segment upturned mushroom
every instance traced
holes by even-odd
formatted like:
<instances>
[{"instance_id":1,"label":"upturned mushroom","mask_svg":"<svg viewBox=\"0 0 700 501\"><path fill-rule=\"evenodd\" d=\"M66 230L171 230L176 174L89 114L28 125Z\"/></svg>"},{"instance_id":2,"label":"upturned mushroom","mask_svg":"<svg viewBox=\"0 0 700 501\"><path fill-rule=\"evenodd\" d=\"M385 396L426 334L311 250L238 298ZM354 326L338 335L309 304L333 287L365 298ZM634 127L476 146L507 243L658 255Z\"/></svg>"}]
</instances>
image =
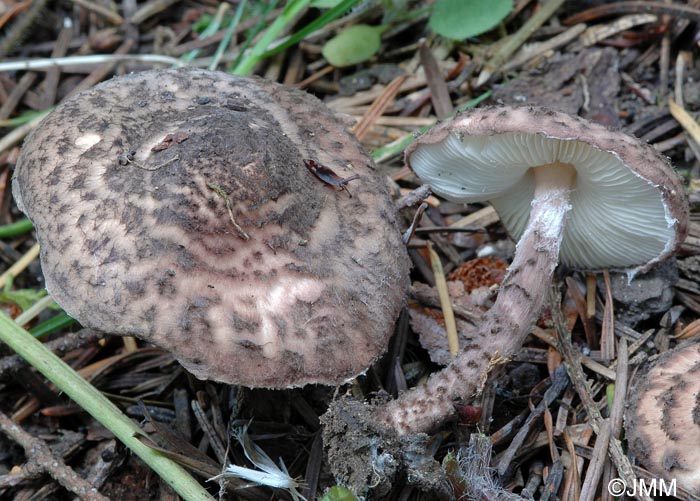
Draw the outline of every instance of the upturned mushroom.
<instances>
[{"instance_id":1,"label":"upturned mushroom","mask_svg":"<svg viewBox=\"0 0 700 501\"><path fill-rule=\"evenodd\" d=\"M407 288L408 262L389 195L371 160L345 126L320 101L304 92L266 81L192 69L151 71L111 79L60 104L25 141L12 186L17 204L34 223L41 248L41 261L47 289L61 307L85 326L115 334L133 335L168 350L196 377L257 387L283 388L313 383L337 384L359 375L384 351Z\"/></svg>"},{"instance_id":2,"label":"upturned mushroom","mask_svg":"<svg viewBox=\"0 0 700 501\"><path fill-rule=\"evenodd\" d=\"M426 383L376 411L381 421L403 433L426 431L453 412L455 400L471 398L482 386L492 365L505 361L520 348L542 308L552 275L559 261L573 268L597 269L608 268L629 270L632 275L671 255L686 235L688 206L681 183L666 160L651 147L634 138L573 116L541 108L494 107L473 110L437 126L414 142L406 151L406 161L418 176L438 194L452 201L467 203L488 201L494 206L510 234L518 241L514 258L501 285L497 299L471 341L445 370L433 375Z\"/></svg>"},{"instance_id":3,"label":"upturned mushroom","mask_svg":"<svg viewBox=\"0 0 700 501\"><path fill-rule=\"evenodd\" d=\"M695 343L669 351L661 355L645 373L634 381L631 389L629 402L625 416L625 431L629 447L639 461L653 474L670 482L676 481L678 487L684 488L693 496L700 496L700 345Z\"/></svg>"}]
</instances>

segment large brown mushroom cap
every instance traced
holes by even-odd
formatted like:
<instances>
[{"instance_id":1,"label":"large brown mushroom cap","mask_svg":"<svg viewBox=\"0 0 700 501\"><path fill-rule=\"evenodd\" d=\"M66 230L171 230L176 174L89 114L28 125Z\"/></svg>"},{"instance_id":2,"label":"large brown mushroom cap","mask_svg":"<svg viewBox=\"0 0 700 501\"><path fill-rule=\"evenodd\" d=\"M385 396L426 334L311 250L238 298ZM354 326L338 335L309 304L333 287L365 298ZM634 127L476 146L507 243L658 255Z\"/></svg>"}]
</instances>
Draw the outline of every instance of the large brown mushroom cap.
<instances>
[{"instance_id":1,"label":"large brown mushroom cap","mask_svg":"<svg viewBox=\"0 0 700 501\"><path fill-rule=\"evenodd\" d=\"M669 351L660 356L646 373L634 382L625 418L626 437L630 448L641 463L652 473L669 481L676 480L679 485L695 496L700 496L700 344L695 343Z\"/></svg>"},{"instance_id":2,"label":"large brown mushroom cap","mask_svg":"<svg viewBox=\"0 0 700 501\"><path fill-rule=\"evenodd\" d=\"M384 350L407 287L408 263L390 198L368 155L322 103L303 92L265 81L199 70L166 70L138 73L110 80L70 99L50 114L26 141L15 173L14 192L18 205L35 223L47 289L61 306L84 325L107 332L137 336L172 352L187 369L199 377L251 386L286 387L316 382L336 384L362 373ZM305 167L304 160L312 160L343 177L359 174L348 186L353 197L324 183Z\"/></svg>"},{"instance_id":3,"label":"large brown mushroom cap","mask_svg":"<svg viewBox=\"0 0 700 501\"><path fill-rule=\"evenodd\" d=\"M491 107L470 110L430 130L406 150L407 161L423 181L431 185L433 191L449 199L466 203L488 201L495 207L509 232L517 241L526 227L535 186L533 167L556 162L573 166L577 172L570 199L572 210L567 220L560 255L561 262L572 267L588 269L614 268L643 270L673 254L687 233L688 205L681 182L665 158L648 145L626 134L610 130L599 124L560 112L534 107Z\"/></svg>"}]
</instances>

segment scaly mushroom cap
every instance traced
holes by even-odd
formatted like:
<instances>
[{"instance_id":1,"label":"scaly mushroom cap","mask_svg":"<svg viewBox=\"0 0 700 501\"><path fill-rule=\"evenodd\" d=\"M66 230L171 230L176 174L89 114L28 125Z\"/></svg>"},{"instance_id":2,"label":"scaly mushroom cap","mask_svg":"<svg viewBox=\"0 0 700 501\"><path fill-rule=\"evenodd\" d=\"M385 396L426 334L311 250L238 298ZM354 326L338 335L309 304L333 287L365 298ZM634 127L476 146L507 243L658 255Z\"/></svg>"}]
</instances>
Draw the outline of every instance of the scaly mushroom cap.
<instances>
[{"instance_id":1,"label":"scaly mushroom cap","mask_svg":"<svg viewBox=\"0 0 700 501\"><path fill-rule=\"evenodd\" d=\"M533 167L559 162L576 168L576 179L570 198L572 210L566 224L560 255L560 262L576 268L597 269L606 267L622 269L635 268L643 270L671 255L685 238L688 213L688 204L680 181L666 160L651 147L634 138L577 117L541 108L525 107L494 107L471 110L437 126L414 142L406 151L407 162L420 178L431 186L434 191L448 199L465 203L488 201L494 206L511 235L518 240L526 227L535 185Z\"/></svg>"},{"instance_id":2,"label":"scaly mushroom cap","mask_svg":"<svg viewBox=\"0 0 700 501\"><path fill-rule=\"evenodd\" d=\"M334 115L315 97L274 83L199 70L148 71L111 79L59 105L26 140L17 166L13 187L17 203L35 224L47 288L56 301L83 325L111 333L135 335L168 350L197 377L250 386L289 387L312 383L336 384L360 374L384 351L408 284L408 262L389 195L370 158ZM360 176L347 185L353 197L319 180L304 164L309 159L343 177Z\"/></svg>"},{"instance_id":3,"label":"scaly mushroom cap","mask_svg":"<svg viewBox=\"0 0 700 501\"><path fill-rule=\"evenodd\" d=\"M639 461L652 473L670 481L676 479L678 485L696 496L700 496L700 344L696 343L669 351L660 356L651 369L635 382L630 392L630 399L625 418L626 435L629 446Z\"/></svg>"}]
</instances>

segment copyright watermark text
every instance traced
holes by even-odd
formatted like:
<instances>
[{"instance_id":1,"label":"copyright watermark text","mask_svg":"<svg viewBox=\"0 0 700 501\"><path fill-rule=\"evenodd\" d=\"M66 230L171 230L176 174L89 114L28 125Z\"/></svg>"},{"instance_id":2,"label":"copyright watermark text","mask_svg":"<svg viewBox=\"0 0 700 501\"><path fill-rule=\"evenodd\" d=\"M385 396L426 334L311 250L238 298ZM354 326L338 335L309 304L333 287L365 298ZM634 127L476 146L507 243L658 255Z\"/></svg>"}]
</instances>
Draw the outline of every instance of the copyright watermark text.
<instances>
[{"instance_id":1,"label":"copyright watermark text","mask_svg":"<svg viewBox=\"0 0 700 501\"><path fill-rule=\"evenodd\" d=\"M619 478L613 478L607 485L608 492L614 496L619 496L626 495L631 497L638 496L648 496L652 497L661 496L676 496L676 478L669 481L662 479L636 479L630 484Z\"/></svg>"}]
</instances>

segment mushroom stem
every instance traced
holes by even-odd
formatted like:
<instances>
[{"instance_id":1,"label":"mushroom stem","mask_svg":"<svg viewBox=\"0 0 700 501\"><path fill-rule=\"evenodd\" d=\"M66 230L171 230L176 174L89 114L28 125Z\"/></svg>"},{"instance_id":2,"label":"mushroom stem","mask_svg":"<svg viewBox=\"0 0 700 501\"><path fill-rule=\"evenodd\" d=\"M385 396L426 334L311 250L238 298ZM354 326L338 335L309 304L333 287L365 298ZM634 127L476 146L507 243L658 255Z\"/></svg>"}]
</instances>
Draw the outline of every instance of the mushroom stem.
<instances>
[{"instance_id":1,"label":"mushroom stem","mask_svg":"<svg viewBox=\"0 0 700 501\"><path fill-rule=\"evenodd\" d=\"M375 411L377 419L401 435L428 431L455 412L455 401L470 398L480 392L490 372L496 366L509 360L522 345L543 306L552 275L557 265L566 217L570 209L569 195L576 173L570 165L555 163L534 168L536 186L528 224L516 247L515 255L500 288L498 296L475 335L463 348L460 354L443 370L431 376L425 384L409 391Z\"/></svg>"}]
</instances>

